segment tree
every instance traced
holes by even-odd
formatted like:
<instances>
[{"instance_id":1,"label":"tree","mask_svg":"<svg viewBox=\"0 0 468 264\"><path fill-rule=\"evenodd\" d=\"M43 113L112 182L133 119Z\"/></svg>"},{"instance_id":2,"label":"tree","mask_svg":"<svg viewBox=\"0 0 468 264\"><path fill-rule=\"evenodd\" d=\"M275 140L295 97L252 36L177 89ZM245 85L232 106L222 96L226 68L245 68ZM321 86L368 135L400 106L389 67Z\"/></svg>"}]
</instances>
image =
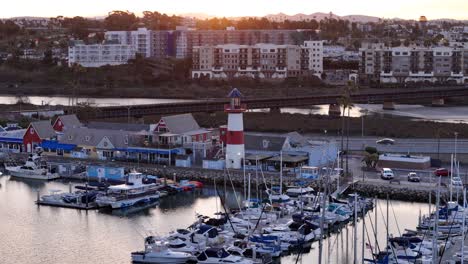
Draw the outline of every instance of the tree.
<instances>
[{"instance_id":1,"label":"tree","mask_svg":"<svg viewBox=\"0 0 468 264\"><path fill-rule=\"evenodd\" d=\"M52 65L54 63L53 58L52 50L51 49L47 49L44 53L44 58L42 59L42 63L46 65Z\"/></svg>"},{"instance_id":2,"label":"tree","mask_svg":"<svg viewBox=\"0 0 468 264\"><path fill-rule=\"evenodd\" d=\"M111 11L113 12L109 12L108 16L104 19L106 29L111 31L126 30L131 30L136 28L136 25L138 21L138 19L135 15L135 14L128 11Z\"/></svg>"},{"instance_id":3,"label":"tree","mask_svg":"<svg viewBox=\"0 0 468 264\"><path fill-rule=\"evenodd\" d=\"M379 157L378 153L372 153L366 152L364 158L363 156L362 162L365 163L366 167L369 168L375 168L379 160Z\"/></svg>"},{"instance_id":4,"label":"tree","mask_svg":"<svg viewBox=\"0 0 468 264\"><path fill-rule=\"evenodd\" d=\"M86 38L87 37L89 32L88 29L88 20L82 17L78 16L71 18L64 18L62 21L62 26L68 30L70 34L71 34L77 38L82 39Z\"/></svg>"}]
</instances>

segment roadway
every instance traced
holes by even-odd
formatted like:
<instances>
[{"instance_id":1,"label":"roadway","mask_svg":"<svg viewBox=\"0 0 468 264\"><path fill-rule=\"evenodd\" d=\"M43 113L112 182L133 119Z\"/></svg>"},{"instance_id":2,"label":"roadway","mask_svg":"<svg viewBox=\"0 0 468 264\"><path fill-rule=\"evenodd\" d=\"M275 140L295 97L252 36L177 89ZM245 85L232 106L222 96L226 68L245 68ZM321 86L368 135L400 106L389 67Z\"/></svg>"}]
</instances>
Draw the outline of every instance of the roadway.
<instances>
[{"instance_id":1,"label":"roadway","mask_svg":"<svg viewBox=\"0 0 468 264\"><path fill-rule=\"evenodd\" d=\"M403 139L397 138L391 138L395 140L395 144L389 145L378 144L375 142L383 137L367 137L353 136L349 138L349 150L354 151L360 151L366 146L376 147L379 152L396 153L410 153L433 154L439 153L444 154L450 154L455 152L455 139L440 139L440 147L437 139L417 138L407 138ZM457 154L468 154L468 139L457 139ZM341 145L341 137L327 136L328 137L314 135L316 136L308 136L316 140L317 138L330 139L334 139L337 141L339 148ZM346 137L344 137L344 149L346 149Z\"/></svg>"}]
</instances>

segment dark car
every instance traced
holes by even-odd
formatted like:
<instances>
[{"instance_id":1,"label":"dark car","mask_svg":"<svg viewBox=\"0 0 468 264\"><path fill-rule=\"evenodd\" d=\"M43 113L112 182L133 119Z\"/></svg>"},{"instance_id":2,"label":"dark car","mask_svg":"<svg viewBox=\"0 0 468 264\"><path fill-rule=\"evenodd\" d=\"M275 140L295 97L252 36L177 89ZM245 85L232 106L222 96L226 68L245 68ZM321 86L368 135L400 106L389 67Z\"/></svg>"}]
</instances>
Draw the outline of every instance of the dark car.
<instances>
[{"instance_id":1,"label":"dark car","mask_svg":"<svg viewBox=\"0 0 468 264\"><path fill-rule=\"evenodd\" d=\"M444 168L439 168L435 170L434 173L435 176L444 176L446 177L450 175L450 171L448 169Z\"/></svg>"},{"instance_id":2,"label":"dark car","mask_svg":"<svg viewBox=\"0 0 468 264\"><path fill-rule=\"evenodd\" d=\"M391 145L395 144L395 140L389 138L386 138L378 140L375 142L378 144Z\"/></svg>"}]
</instances>

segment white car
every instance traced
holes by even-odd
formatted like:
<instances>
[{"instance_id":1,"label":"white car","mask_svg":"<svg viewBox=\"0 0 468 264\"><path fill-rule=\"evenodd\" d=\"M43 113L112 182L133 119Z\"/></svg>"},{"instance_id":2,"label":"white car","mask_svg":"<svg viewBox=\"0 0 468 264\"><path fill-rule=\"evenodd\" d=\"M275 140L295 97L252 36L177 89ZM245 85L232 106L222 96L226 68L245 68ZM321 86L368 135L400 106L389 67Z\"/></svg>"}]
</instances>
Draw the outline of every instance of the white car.
<instances>
[{"instance_id":1,"label":"white car","mask_svg":"<svg viewBox=\"0 0 468 264\"><path fill-rule=\"evenodd\" d=\"M392 170L389 168L383 168L381 171L381 178L385 180L390 180L394 178L394 174Z\"/></svg>"},{"instance_id":2,"label":"white car","mask_svg":"<svg viewBox=\"0 0 468 264\"><path fill-rule=\"evenodd\" d=\"M460 177L453 177L451 181L452 186L455 188L461 188L459 189L463 188L463 183Z\"/></svg>"}]
</instances>

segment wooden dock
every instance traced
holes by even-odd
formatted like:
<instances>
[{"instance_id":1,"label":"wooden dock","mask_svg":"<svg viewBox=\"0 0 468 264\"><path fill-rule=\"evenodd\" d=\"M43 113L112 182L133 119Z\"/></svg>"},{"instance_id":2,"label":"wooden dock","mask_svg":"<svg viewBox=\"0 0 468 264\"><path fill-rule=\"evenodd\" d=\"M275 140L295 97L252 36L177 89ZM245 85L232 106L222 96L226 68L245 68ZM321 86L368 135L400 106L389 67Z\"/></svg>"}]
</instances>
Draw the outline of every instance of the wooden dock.
<instances>
[{"instance_id":1,"label":"wooden dock","mask_svg":"<svg viewBox=\"0 0 468 264\"><path fill-rule=\"evenodd\" d=\"M83 210L89 210L98 209L99 207L96 202L88 203L87 205L84 203L69 203L61 202L43 201L40 200L35 202L38 205L43 205L56 207L69 208Z\"/></svg>"},{"instance_id":2,"label":"wooden dock","mask_svg":"<svg viewBox=\"0 0 468 264\"><path fill-rule=\"evenodd\" d=\"M454 240L455 244L450 246L449 248L444 251L440 264L453 264L458 263L454 255L459 252L461 252L461 249L462 239L465 239L465 249L467 249L468 247L468 237L458 236L460 237L455 238ZM468 250L465 250L465 259L468 259ZM468 263L468 261L464 261L463 263Z\"/></svg>"}]
</instances>

